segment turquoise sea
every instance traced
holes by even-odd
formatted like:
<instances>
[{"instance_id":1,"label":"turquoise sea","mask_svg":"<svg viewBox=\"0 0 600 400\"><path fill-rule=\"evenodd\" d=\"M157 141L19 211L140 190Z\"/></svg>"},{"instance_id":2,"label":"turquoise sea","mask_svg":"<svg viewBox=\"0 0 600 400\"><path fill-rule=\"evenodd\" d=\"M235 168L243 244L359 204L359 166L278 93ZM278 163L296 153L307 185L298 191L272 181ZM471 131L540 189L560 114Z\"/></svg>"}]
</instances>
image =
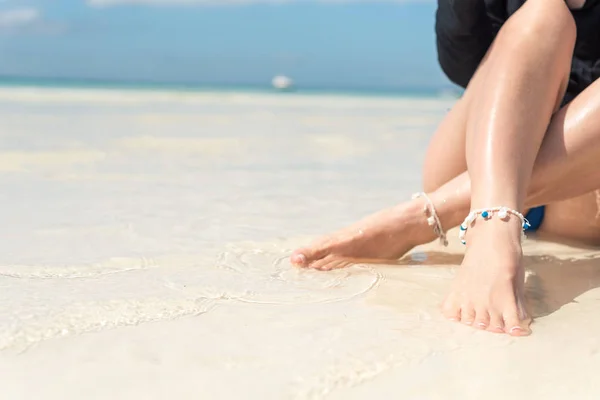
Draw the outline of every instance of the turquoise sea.
<instances>
[{"instance_id":1,"label":"turquoise sea","mask_svg":"<svg viewBox=\"0 0 600 400\"><path fill-rule=\"evenodd\" d=\"M66 78L5 77L0 76L0 87L27 87L83 89L98 89L164 91L199 92L234 92L257 93L269 93L277 91L267 83L262 85L254 84L230 84L226 83L212 84L177 82L123 81L115 80ZM299 84L293 91L285 93L292 93L296 95L348 95L352 96L429 98L442 97L459 97L462 90L453 86L433 87L384 87L372 88L366 87L354 88L332 87L322 87Z\"/></svg>"}]
</instances>

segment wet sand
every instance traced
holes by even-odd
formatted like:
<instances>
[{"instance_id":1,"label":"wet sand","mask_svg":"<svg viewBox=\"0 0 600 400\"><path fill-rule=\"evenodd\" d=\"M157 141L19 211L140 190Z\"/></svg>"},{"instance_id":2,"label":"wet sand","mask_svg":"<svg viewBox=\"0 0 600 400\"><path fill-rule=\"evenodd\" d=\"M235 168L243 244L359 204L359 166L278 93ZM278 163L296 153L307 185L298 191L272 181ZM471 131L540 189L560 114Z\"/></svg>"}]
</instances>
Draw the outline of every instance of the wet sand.
<instances>
[{"instance_id":1,"label":"wet sand","mask_svg":"<svg viewBox=\"0 0 600 400\"><path fill-rule=\"evenodd\" d=\"M293 270L286 260L291 250L317 235L345 225L380 208L406 199L419 188L419 169L429 137L453 100L218 93L135 92L135 91L0 89L0 218L0 391L6 399L164 399L248 399L362 399L388 397L410 399L503 398L592 399L600 396L597 374L600 368L600 251L532 240L525 242L529 307L536 317L531 338L513 338L476 331L444 321L437 309L460 262L462 248L455 240L447 251L432 243L417 249L394 266L364 265L329 273Z\"/></svg>"}]
</instances>

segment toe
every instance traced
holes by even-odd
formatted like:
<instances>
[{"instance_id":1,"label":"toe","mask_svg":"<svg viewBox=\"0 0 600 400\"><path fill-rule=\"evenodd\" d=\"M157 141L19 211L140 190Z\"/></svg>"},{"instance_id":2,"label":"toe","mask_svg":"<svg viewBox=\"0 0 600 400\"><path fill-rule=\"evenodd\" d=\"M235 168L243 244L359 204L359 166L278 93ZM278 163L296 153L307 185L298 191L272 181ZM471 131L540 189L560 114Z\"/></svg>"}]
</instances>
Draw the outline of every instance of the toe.
<instances>
[{"instance_id":1,"label":"toe","mask_svg":"<svg viewBox=\"0 0 600 400\"><path fill-rule=\"evenodd\" d=\"M326 263L318 269L322 271L328 271L345 268L351 265L352 263L346 260L339 260Z\"/></svg>"},{"instance_id":2,"label":"toe","mask_svg":"<svg viewBox=\"0 0 600 400\"><path fill-rule=\"evenodd\" d=\"M291 255L290 260L290 262L294 265L301 267L304 267L308 265L308 262L303 250L297 250Z\"/></svg>"},{"instance_id":3,"label":"toe","mask_svg":"<svg viewBox=\"0 0 600 400\"><path fill-rule=\"evenodd\" d=\"M512 336L527 336L531 333L528 326L527 322L520 319L517 311L515 307L515 310L504 314L504 331Z\"/></svg>"},{"instance_id":4,"label":"toe","mask_svg":"<svg viewBox=\"0 0 600 400\"><path fill-rule=\"evenodd\" d=\"M488 327L488 331L498 333L504 333L504 320L502 314L501 314L497 312L491 312L490 315L490 322Z\"/></svg>"},{"instance_id":5,"label":"toe","mask_svg":"<svg viewBox=\"0 0 600 400\"><path fill-rule=\"evenodd\" d=\"M312 269L323 271L328 271L334 269L340 264L340 260L333 256L326 256L326 257L319 259L318 259L308 266Z\"/></svg>"},{"instance_id":6,"label":"toe","mask_svg":"<svg viewBox=\"0 0 600 400\"><path fill-rule=\"evenodd\" d=\"M490 321L490 317L489 313L487 309L480 309L476 311L476 314L474 326L474 327L478 329L485 330L489 327Z\"/></svg>"},{"instance_id":7,"label":"toe","mask_svg":"<svg viewBox=\"0 0 600 400\"><path fill-rule=\"evenodd\" d=\"M475 309L471 306L467 305L463 305L461 308L461 322L466 325L472 326L474 323L476 318L476 314Z\"/></svg>"},{"instance_id":8,"label":"toe","mask_svg":"<svg viewBox=\"0 0 600 400\"><path fill-rule=\"evenodd\" d=\"M443 302L442 307L442 312L444 316L448 319L452 321L459 322L461 319L461 311L460 306L455 303L451 296Z\"/></svg>"},{"instance_id":9,"label":"toe","mask_svg":"<svg viewBox=\"0 0 600 400\"><path fill-rule=\"evenodd\" d=\"M315 246L299 249L293 252L290 258L290 262L294 265L301 267L307 267L326 256L328 252L328 248L324 245L315 245Z\"/></svg>"}]
</instances>

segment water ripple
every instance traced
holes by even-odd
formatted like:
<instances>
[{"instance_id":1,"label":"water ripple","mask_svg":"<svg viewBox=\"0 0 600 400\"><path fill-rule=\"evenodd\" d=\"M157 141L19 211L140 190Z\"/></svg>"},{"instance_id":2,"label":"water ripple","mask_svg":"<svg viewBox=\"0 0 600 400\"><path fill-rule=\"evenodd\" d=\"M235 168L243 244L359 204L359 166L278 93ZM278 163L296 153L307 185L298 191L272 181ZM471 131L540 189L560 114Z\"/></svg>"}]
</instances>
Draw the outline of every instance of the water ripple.
<instances>
[{"instance_id":1,"label":"water ripple","mask_svg":"<svg viewBox=\"0 0 600 400\"><path fill-rule=\"evenodd\" d=\"M260 305L301 305L346 301L363 295L378 285L382 276L371 268L360 266L326 273L292 267L287 260L289 253L282 249L230 248L208 262L205 256L166 256L159 259L117 259L88 266L52 267L25 266L21 267L0 266L0 351L9 348L26 349L34 344L47 339L174 319L202 314L225 302L250 303Z\"/></svg>"}]
</instances>

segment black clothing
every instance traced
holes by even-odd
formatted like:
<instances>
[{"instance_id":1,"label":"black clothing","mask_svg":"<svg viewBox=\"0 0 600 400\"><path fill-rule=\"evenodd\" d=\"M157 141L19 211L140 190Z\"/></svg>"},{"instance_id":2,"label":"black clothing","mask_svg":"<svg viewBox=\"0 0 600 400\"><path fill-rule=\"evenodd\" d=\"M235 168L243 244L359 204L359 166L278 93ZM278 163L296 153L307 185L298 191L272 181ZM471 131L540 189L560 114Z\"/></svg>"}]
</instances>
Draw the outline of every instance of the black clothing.
<instances>
[{"instance_id":1,"label":"black clothing","mask_svg":"<svg viewBox=\"0 0 600 400\"><path fill-rule=\"evenodd\" d=\"M442 69L451 81L465 88L490 46L503 23L524 4L525 0L438 0L435 29L437 38L438 59ZM577 26L577 36L572 63L572 67L565 102L570 101L600 76L600 0L588 0L581 9L571 11Z\"/></svg>"}]
</instances>

